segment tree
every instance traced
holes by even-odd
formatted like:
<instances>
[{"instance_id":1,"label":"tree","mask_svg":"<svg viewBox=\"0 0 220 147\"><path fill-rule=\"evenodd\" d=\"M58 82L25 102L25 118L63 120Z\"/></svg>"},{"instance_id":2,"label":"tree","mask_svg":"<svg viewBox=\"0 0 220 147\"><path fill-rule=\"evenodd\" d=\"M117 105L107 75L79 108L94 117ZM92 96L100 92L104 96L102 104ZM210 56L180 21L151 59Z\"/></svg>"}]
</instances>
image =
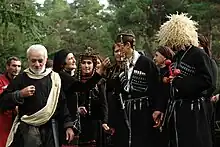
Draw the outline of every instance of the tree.
<instances>
[{"instance_id":1,"label":"tree","mask_svg":"<svg viewBox=\"0 0 220 147\"><path fill-rule=\"evenodd\" d=\"M1 19L0 28L0 33L1 31L0 40L0 61L1 59L0 65L2 65L0 71L3 71L5 67L5 58L6 58L12 55L16 55L16 56L24 58L25 56L25 49L33 42L39 42L41 38L41 33L39 29L37 28L42 28L43 23L42 22L37 14L36 10L35 9L36 3L33 2L35 1L29 0L1 0L0 3L1 7L0 8L0 21Z\"/></svg>"},{"instance_id":2,"label":"tree","mask_svg":"<svg viewBox=\"0 0 220 147\"><path fill-rule=\"evenodd\" d=\"M191 3L188 4L188 12L192 15L194 19L198 21L199 25L199 32L207 36L209 39L211 43L211 47L213 51L213 54L215 58L219 58L220 56L220 52L218 48L220 44L219 43L216 39L220 36L219 30L220 24L219 26L220 18L220 3L215 2L215 0L198 1L192 0Z\"/></svg>"},{"instance_id":3,"label":"tree","mask_svg":"<svg viewBox=\"0 0 220 147\"><path fill-rule=\"evenodd\" d=\"M105 18L105 12L102 11L104 7L99 4L98 0L89 0L91 1L83 0L75 0L74 3L70 4L71 8L71 16L68 23L68 29L69 29L68 33L64 34L64 41L65 39L64 46L65 46L70 49L77 53L82 52L86 49L85 48L89 46L94 48L99 52L103 53L108 54L110 53L112 41L110 37L110 35L107 29L107 23L104 22Z\"/></svg>"},{"instance_id":4,"label":"tree","mask_svg":"<svg viewBox=\"0 0 220 147\"><path fill-rule=\"evenodd\" d=\"M136 36L137 44L136 42L137 49L143 49L147 50L148 54L152 54L152 49L155 48L155 43L154 34L155 36L157 30L160 25L161 21L161 17L157 17L160 16L164 12L160 11L158 14L158 12L155 8L156 5L150 0L125 0L127 1L123 1L123 3L120 8L115 7L115 23L112 25L116 25L112 28L114 28L117 30L114 32L118 32L118 29L129 29L133 30ZM113 1L109 1L112 5L116 3L111 3Z\"/></svg>"}]
</instances>

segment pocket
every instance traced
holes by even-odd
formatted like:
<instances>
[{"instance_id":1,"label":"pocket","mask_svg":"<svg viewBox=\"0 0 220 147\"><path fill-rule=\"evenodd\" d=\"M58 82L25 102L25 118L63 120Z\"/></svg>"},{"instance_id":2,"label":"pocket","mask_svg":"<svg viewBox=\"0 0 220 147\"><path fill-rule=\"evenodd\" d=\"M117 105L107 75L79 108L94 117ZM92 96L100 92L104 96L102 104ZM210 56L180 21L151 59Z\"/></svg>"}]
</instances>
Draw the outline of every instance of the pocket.
<instances>
[{"instance_id":1,"label":"pocket","mask_svg":"<svg viewBox=\"0 0 220 147\"><path fill-rule=\"evenodd\" d=\"M131 89L132 91L141 92L146 92L148 88L147 83L146 84L142 84L133 82L132 84L131 82Z\"/></svg>"}]
</instances>

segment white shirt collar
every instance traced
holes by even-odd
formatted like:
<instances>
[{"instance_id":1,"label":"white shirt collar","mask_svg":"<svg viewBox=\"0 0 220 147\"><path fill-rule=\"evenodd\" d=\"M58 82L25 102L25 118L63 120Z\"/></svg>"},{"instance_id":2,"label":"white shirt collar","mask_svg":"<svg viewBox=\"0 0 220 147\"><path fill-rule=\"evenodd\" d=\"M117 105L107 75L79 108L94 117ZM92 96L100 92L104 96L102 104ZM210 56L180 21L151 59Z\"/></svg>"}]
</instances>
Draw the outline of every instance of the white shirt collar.
<instances>
[{"instance_id":1,"label":"white shirt collar","mask_svg":"<svg viewBox=\"0 0 220 147\"><path fill-rule=\"evenodd\" d=\"M130 57L127 63L129 69L129 64L132 63L133 67L135 65L137 61L140 56L140 55L135 49L134 51L133 55L134 53L133 61L129 61L132 60L132 57Z\"/></svg>"}]
</instances>

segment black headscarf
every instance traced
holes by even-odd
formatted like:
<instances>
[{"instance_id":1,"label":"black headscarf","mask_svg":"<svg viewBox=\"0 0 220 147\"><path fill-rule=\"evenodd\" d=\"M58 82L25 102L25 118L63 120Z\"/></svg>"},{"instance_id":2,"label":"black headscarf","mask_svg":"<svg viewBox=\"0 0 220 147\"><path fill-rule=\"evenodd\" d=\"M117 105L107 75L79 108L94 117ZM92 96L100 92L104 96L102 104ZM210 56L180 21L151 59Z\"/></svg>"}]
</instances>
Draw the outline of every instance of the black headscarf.
<instances>
[{"instance_id":1,"label":"black headscarf","mask_svg":"<svg viewBox=\"0 0 220 147\"><path fill-rule=\"evenodd\" d=\"M70 51L63 49L61 50L60 50L54 54L53 65L53 70L56 72L61 72L59 71L63 70L65 63L66 65L65 61L68 54L71 53Z\"/></svg>"}]
</instances>

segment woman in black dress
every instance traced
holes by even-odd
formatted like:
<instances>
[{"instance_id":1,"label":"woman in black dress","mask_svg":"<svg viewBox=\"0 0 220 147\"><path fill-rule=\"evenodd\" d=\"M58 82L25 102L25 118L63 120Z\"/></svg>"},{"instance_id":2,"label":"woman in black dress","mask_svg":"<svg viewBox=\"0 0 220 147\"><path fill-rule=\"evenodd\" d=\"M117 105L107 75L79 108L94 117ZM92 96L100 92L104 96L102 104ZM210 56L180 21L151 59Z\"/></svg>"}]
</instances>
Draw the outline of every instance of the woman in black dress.
<instances>
[{"instance_id":1,"label":"woman in black dress","mask_svg":"<svg viewBox=\"0 0 220 147\"><path fill-rule=\"evenodd\" d=\"M79 146L82 147L101 147L103 146L102 139L102 128L106 130L108 130L109 129L107 124L108 118L108 109L105 91L105 80L101 79L94 87L88 90L88 92L83 92L79 93L79 106L78 110L81 116L80 117L81 129L81 133L79 136ZM80 81L84 83L92 77L96 69L97 60L97 56L93 53L91 49L88 49L85 54L80 55L78 71L78 76Z\"/></svg>"}]
</instances>

